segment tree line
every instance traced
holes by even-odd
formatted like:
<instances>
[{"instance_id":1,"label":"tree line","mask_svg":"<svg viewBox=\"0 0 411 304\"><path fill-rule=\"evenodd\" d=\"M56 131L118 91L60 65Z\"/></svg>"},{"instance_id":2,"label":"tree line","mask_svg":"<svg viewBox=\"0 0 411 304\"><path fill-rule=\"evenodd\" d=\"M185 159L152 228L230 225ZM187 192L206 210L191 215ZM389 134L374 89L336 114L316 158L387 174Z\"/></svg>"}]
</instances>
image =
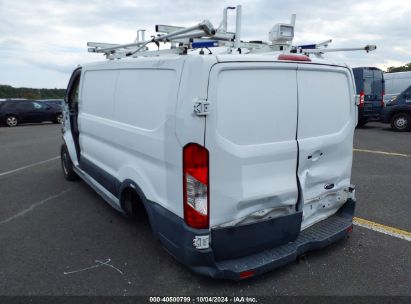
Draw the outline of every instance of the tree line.
<instances>
[{"instance_id":1,"label":"tree line","mask_svg":"<svg viewBox=\"0 0 411 304\"><path fill-rule=\"evenodd\" d=\"M4 99L5 98L14 98L37 99L63 99L65 95L66 89L46 89L24 88L15 88L11 86L7 85L0 85L0 98Z\"/></svg>"},{"instance_id":2,"label":"tree line","mask_svg":"<svg viewBox=\"0 0 411 304\"><path fill-rule=\"evenodd\" d=\"M386 72L389 73L400 72L411 71L411 61L410 63L403 65L405 66L393 67L388 67Z\"/></svg>"}]
</instances>

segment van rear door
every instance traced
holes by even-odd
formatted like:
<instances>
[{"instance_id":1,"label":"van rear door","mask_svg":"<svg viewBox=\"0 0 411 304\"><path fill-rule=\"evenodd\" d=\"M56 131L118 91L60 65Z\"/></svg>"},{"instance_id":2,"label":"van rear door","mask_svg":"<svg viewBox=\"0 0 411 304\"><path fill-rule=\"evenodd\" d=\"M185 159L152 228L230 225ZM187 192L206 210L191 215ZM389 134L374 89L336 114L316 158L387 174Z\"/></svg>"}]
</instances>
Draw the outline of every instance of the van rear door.
<instances>
[{"instance_id":1,"label":"van rear door","mask_svg":"<svg viewBox=\"0 0 411 304\"><path fill-rule=\"evenodd\" d=\"M372 107L372 109L380 109L382 105L383 96L384 92L384 84L383 73L380 69L371 67L364 69L364 94L365 92L364 101L364 107Z\"/></svg>"},{"instance_id":2,"label":"van rear door","mask_svg":"<svg viewBox=\"0 0 411 304\"><path fill-rule=\"evenodd\" d=\"M296 213L298 190L296 174L298 149L296 140L297 124L297 64L289 63L276 63L236 62L215 64L211 70L208 97L210 104L210 113L206 119L206 129L205 146L209 150L210 194L210 227L224 226L233 226ZM287 234L287 227L283 227L283 232ZM302 221L299 216L298 230Z\"/></svg>"},{"instance_id":3,"label":"van rear door","mask_svg":"<svg viewBox=\"0 0 411 304\"><path fill-rule=\"evenodd\" d=\"M310 64L299 64L297 73L298 83L298 126L297 137L299 149L299 157L298 176L301 188L301 197L303 201L303 229L335 213L344 203L349 195L348 190L350 183L352 160L353 137L355 125L355 92L354 85L349 68Z\"/></svg>"}]
</instances>

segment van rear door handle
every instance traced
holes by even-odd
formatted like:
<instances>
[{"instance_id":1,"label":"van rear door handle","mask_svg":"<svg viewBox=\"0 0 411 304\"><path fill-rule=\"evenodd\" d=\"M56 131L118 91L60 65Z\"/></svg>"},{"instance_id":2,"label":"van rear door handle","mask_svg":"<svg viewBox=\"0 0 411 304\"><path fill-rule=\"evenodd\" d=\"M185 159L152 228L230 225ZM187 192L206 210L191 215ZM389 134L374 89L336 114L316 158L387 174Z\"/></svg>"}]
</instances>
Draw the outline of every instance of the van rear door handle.
<instances>
[{"instance_id":1,"label":"van rear door handle","mask_svg":"<svg viewBox=\"0 0 411 304\"><path fill-rule=\"evenodd\" d=\"M307 157L307 159L312 159L310 160L315 161L318 160L322 155L323 157L323 152L322 152L318 150L316 151Z\"/></svg>"}]
</instances>

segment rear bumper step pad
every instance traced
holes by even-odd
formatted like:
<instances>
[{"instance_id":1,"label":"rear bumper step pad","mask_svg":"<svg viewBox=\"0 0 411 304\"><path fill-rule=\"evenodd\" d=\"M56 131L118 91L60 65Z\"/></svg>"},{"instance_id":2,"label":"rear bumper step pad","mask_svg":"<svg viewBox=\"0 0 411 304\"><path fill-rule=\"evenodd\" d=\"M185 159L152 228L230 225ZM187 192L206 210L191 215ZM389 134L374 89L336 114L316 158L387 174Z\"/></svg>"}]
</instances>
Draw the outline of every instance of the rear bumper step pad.
<instances>
[{"instance_id":1,"label":"rear bumper step pad","mask_svg":"<svg viewBox=\"0 0 411 304\"><path fill-rule=\"evenodd\" d=\"M223 273L223 277L236 280L240 280L240 273L247 271L252 271L257 275L285 265L297 259L298 256L308 251L322 248L338 240L347 236L352 227L352 220L338 215L334 215L329 218L322 221L302 231L294 242L248 256L240 258L216 262L217 268Z\"/></svg>"}]
</instances>

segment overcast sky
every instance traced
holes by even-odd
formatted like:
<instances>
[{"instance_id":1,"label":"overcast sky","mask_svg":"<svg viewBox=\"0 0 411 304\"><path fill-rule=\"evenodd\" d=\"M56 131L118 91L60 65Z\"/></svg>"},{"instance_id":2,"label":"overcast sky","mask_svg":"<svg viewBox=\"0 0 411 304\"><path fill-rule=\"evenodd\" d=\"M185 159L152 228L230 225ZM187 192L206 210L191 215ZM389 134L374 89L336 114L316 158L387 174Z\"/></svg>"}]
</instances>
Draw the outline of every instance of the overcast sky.
<instances>
[{"instance_id":1,"label":"overcast sky","mask_svg":"<svg viewBox=\"0 0 411 304\"><path fill-rule=\"evenodd\" d=\"M347 63L352 66L376 66L384 70L390 66L403 65L411 61L411 1L391 0L378 1L372 0L349 0L345 1L315 0L306 1L288 0L223 1L211 0L150 0L123 0L117 1L102 0L0 0L0 83L20 87L53 88L65 88L72 70L79 64L104 59L101 54L87 53L86 41L118 43L128 43L134 41L137 29L145 27L147 35L154 34L154 24L169 24L187 26L193 25L208 18L216 28L220 24L223 7L242 4L243 8L242 39L247 40L268 40L268 32L275 23L288 23L293 12L297 14L294 44L319 42L333 38L333 43L328 47L351 47L377 44L377 50L368 54L364 52L353 52L335 53L326 57Z\"/></svg>"}]
</instances>

